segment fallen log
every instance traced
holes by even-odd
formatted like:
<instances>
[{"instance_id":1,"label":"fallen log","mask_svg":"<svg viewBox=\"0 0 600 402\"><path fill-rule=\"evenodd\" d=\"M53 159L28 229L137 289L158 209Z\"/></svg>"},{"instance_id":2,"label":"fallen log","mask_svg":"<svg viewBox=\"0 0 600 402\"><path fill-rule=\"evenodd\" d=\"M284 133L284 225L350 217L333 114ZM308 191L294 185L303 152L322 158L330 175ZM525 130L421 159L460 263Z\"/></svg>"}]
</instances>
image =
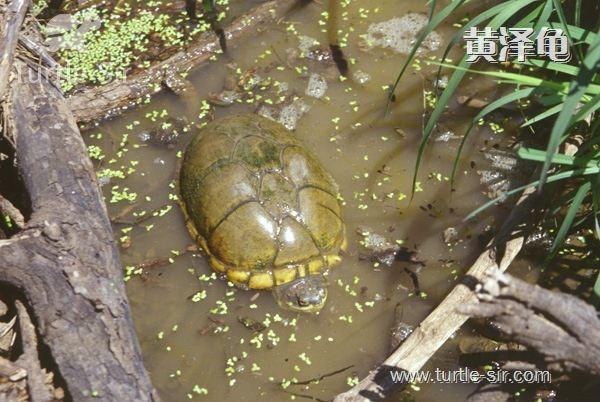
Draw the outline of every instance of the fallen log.
<instances>
[{"instance_id":1,"label":"fallen log","mask_svg":"<svg viewBox=\"0 0 600 402\"><path fill-rule=\"evenodd\" d=\"M2 36L0 39L0 102L4 99L9 81L9 76L11 72L20 29L22 25L28 8L30 4L30 0L13 0L6 8L3 18L3 23Z\"/></svg>"},{"instance_id":2,"label":"fallen log","mask_svg":"<svg viewBox=\"0 0 600 402\"><path fill-rule=\"evenodd\" d=\"M7 127L15 141L18 166L31 200L32 213L22 232L6 240L0 240L0 281L13 287L20 292L29 307L41 340L47 347L58 372L64 381L68 398L79 401L94 397L104 400L135 401L159 401L158 396L143 365L125 292L120 259L109 220L86 148L67 103L60 92L43 78L39 81L17 80L11 83L3 109ZM30 66L16 59L13 67L29 72Z\"/></svg>"},{"instance_id":3,"label":"fallen log","mask_svg":"<svg viewBox=\"0 0 600 402\"><path fill-rule=\"evenodd\" d=\"M544 358L544 362L555 370L566 371L577 370L600 376L600 320L596 309L577 297L560 292L555 292L530 284L496 270L490 270L476 288L476 295L479 303L466 305L459 307L460 312L472 316L492 318L502 331L512 339L539 352Z\"/></svg>"},{"instance_id":4,"label":"fallen log","mask_svg":"<svg viewBox=\"0 0 600 402\"><path fill-rule=\"evenodd\" d=\"M206 62L217 52L221 50L219 37L212 32L207 32L202 35L186 49L182 50L165 60L124 80L117 80L102 86L85 90L68 98L69 107L78 122L85 123L116 115L160 91L164 82L173 79L181 79L181 74L186 73ZM233 21L230 26L224 29L224 36L229 46L235 46L237 41L243 37L247 37L261 26L281 19L285 14L296 6L299 0L273 0L260 5L249 12Z\"/></svg>"}]
</instances>

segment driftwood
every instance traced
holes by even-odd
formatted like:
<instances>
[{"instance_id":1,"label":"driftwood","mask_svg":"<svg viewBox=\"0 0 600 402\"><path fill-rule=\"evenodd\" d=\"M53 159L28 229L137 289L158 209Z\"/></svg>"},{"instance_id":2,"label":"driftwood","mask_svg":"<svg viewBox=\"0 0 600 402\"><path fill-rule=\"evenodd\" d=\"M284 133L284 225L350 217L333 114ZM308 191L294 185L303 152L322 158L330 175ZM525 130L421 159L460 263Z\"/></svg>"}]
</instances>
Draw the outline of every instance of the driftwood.
<instances>
[{"instance_id":1,"label":"driftwood","mask_svg":"<svg viewBox=\"0 0 600 402\"><path fill-rule=\"evenodd\" d=\"M2 35L0 39L0 102L4 99L9 80L9 76L12 70L14 56L18 40L19 32L24 20L28 8L30 4L30 0L13 0L6 8L4 15Z\"/></svg>"},{"instance_id":2,"label":"driftwood","mask_svg":"<svg viewBox=\"0 0 600 402\"><path fill-rule=\"evenodd\" d=\"M15 303L19 320L19 326L22 342L23 352L15 364L26 369L29 395L32 402L45 402L53 399L45 383L45 374L42 370L38 355L37 346L38 344L34 326L25 307L18 299Z\"/></svg>"},{"instance_id":3,"label":"driftwood","mask_svg":"<svg viewBox=\"0 0 600 402\"><path fill-rule=\"evenodd\" d=\"M600 375L600 320L596 309L575 296L559 292L555 292L530 284L506 274L491 270L477 287L476 292L479 303L466 305L459 308L462 313L474 316L493 318L502 331L517 342L538 351L543 357L546 364L555 370L564 371L579 370L595 375Z\"/></svg>"},{"instance_id":4,"label":"driftwood","mask_svg":"<svg viewBox=\"0 0 600 402\"><path fill-rule=\"evenodd\" d=\"M15 223L18 228L23 228L25 224L25 220L22 214L10 201L5 198L0 194L0 211L11 218L11 220Z\"/></svg>"},{"instance_id":5,"label":"driftwood","mask_svg":"<svg viewBox=\"0 0 600 402\"><path fill-rule=\"evenodd\" d=\"M123 80L117 80L103 86L92 88L71 96L68 100L69 106L78 122L87 123L109 116L115 115L133 106L139 101L160 91L164 82L173 79L180 79L182 74L208 61L210 57L220 50L220 41L218 36L211 32L202 35L188 48L177 53L166 60ZM224 36L229 46L234 45L238 39L248 36L262 25L279 20L298 3L298 0L273 0L260 5L243 16L238 18L228 27L224 29Z\"/></svg>"},{"instance_id":6,"label":"driftwood","mask_svg":"<svg viewBox=\"0 0 600 402\"><path fill-rule=\"evenodd\" d=\"M16 80L12 82L3 110L8 129L15 140L18 166L31 199L33 212L23 231L9 239L0 241L0 281L12 286L22 293L36 323L36 327L66 385L68 395L74 400L82 400L95 396L108 400L146 401L159 400L143 366L122 279L122 269L112 230L90 160L75 121L61 93L43 78L39 82ZM30 67L18 60L13 63L16 70L29 72Z\"/></svg>"},{"instance_id":7,"label":"driftwood","mask_svg":"<svg viewBox=\"0 0 600 402\"><path fill-rule=\"evenodd\" d=\"M476 298L471 289L475 286L475 283L483 278L486 272L492 268L498 268L504 272L518 254L524 242L524 235L514 231L515 226L522 221L523 217L531 208L536 194L534 188L528 188L517 202L513 210L496 237L489 245L467 272L463 281L455 287L438 306L430 313L401 345L378 367L353 388L335 397L334 402L365 401L378 401L406 386L406 383L394 383L389 372L396 371L417 372L431 357L462 325L470 317L457 311L458 306L469 303L476 302Z\"/></svg>"}]
</instances>

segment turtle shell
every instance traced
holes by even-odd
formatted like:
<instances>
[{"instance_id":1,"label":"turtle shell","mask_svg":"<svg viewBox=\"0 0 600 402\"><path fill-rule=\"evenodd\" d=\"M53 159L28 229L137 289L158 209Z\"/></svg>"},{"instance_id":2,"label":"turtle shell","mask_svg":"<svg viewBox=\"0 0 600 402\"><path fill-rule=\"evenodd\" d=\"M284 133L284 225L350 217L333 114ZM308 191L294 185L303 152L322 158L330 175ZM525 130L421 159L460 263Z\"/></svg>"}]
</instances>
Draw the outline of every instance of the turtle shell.
<instances>
[{"instance_id":1,"label":"turtle shell","mask_svg":"<svg viewBox=\"0 0 600 402\"><path fill-rule=\"evenodd\" d=\"M266 118L255 115L236 115L213 121L202 129L187 147L180 175L182 203L188 229L207 255L213 269L226 275L232 283L253 289L268 289L306 275L322 273L329 267L340 261L339 253L345 246L345 231L338 194L338 188L332 177L310 151L280 125Z\"/></svg>"}]
</instances>

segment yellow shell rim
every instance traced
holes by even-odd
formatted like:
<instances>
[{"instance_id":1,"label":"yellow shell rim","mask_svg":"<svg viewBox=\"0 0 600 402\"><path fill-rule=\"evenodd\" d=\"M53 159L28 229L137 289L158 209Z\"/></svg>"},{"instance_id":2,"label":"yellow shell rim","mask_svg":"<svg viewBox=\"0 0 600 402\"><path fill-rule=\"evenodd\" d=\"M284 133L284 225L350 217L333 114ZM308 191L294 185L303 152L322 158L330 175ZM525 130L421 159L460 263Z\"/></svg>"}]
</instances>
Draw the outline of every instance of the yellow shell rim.
<instances>
[{"instance_id":1,"label":"yellow shell rim","mask_svg":"<svg viewBox=\"0 0 600 402\"><path fill-rule=\"evenodd\" d=\"M190 234L203 251L208 257L209 264L214 271L218 273L226 276L228 280L238 286L258 290L267 290L279 285L285 284L308 275L323 274L327 273L328 269L338 265L341 261L341 256L337 253L320 255L298 264L291 264L279 267L272 267L262 271L251 272L247 269L226 265L211 252L206 240L203 236L199 234L193 222L190 218L184 202L179 199L179 204L183 212L186 226ZM347 250L347 242L345 230L345 226L343 224L342 243L339 248L341 252Z\"/></svg>"}]
</instances>

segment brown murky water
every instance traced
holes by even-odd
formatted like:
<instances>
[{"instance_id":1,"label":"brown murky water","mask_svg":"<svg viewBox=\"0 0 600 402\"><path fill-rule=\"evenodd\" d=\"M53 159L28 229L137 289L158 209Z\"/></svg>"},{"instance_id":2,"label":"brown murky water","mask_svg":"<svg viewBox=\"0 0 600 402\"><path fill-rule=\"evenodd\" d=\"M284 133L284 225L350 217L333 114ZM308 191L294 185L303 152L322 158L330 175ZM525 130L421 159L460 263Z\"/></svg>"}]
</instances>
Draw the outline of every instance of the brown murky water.
<instances>
[{"instance_id":1,"label":"brown murky water","mask_svg":"<svg viewBox=\"0 0 600 402\"><path fill-rule=\"evenodd\" d=\"M106 156L98 165L98 170L124 168L126 178L113 178L104 188L111 217L133 204L132 212L152 211L165 205L164 215L149 219L137 225L115 224L116 237L129 236L131 244L122 250L123 263L129 267L154 258L173 257L171 264L146 269L131 276L126 284L145 361L156 387L166 402L194 399L212 401L269 399L275 402L302 398L291 393L327 400L342 391L384 359L388 352L388 335L396 303L403 303L404 321L415 326L437 305L480 250L479 234L491 218L482 219L478 225L462 229L470 238L450 248L442 240L443 229L461 225L462 218L483 200L478 178L469 162L484 163L477 148L494 134L480 129L479 143L465 151L457 192L450 192L447 176L459 141L432 142L421 170L418 192L410 203L411 181L424 113L424 89L431 90L431 68L410 69L397 92L397 98L386 121L381 119L386 93L382 87L393 81L406 56L380 49L362 51L357 44L371 23L402 16L409 12L426 12L425 2L386 0L376 2L359 0L346 7L347 19L339 25L344 34L349 33L346 54L356 62L350 65L351 73L359 70L372 76L364 85L349 81L330 80L325 99L317 99L304 95L309 79L294 68L306 64L302 59L286 64L286 49L298 48L298 35L308 35L325 44L324 26L318 24L323 7L315 2L288 18L293 24L274 25L190 76L199 98L183 100L164 93L145 106L89 131L88 145L101 145ZM177 193L174 178L179 153L192 136L186 133L174 150L148 145L139 139L139 133L160 123L150 121L164 109L169 116L186 116L195 122L209 91L221 91L229 62L235 62L243 72L257 66L259 75L287 83L310 108L294 132L315 152L337 180L345 201L344 213L349 235L349 249L340 267L331 271L329 301L319 316L298 315L278 309L269 293L239 290L216 278L201 255L189 253L177 257L172 250L182 250L191 243L173 196ZM417 250L425 266L418 275L423 297L419 297L404 268L417 266L399 262L387 268L360 259L358 227L365 227ZM412 391L419 401L463 400L473 385L428 385ZM456 367L456 339L448 344L431 367ZM466 124L466 118L449 113L442 126L459 134ZM256 110L256 103L214 109L216 116ZM238 323L238 317L249 317L268 326L258 335ZM289 384L295 381L304 381L349 366L348 370L311 385ZM114 194L126 189L138 195L134 202L116 200ZM453 29L449 26L437 30L445 38ZM309 70L325 74L325 67L311 66Z\"/></svg>"}]
</instances>

